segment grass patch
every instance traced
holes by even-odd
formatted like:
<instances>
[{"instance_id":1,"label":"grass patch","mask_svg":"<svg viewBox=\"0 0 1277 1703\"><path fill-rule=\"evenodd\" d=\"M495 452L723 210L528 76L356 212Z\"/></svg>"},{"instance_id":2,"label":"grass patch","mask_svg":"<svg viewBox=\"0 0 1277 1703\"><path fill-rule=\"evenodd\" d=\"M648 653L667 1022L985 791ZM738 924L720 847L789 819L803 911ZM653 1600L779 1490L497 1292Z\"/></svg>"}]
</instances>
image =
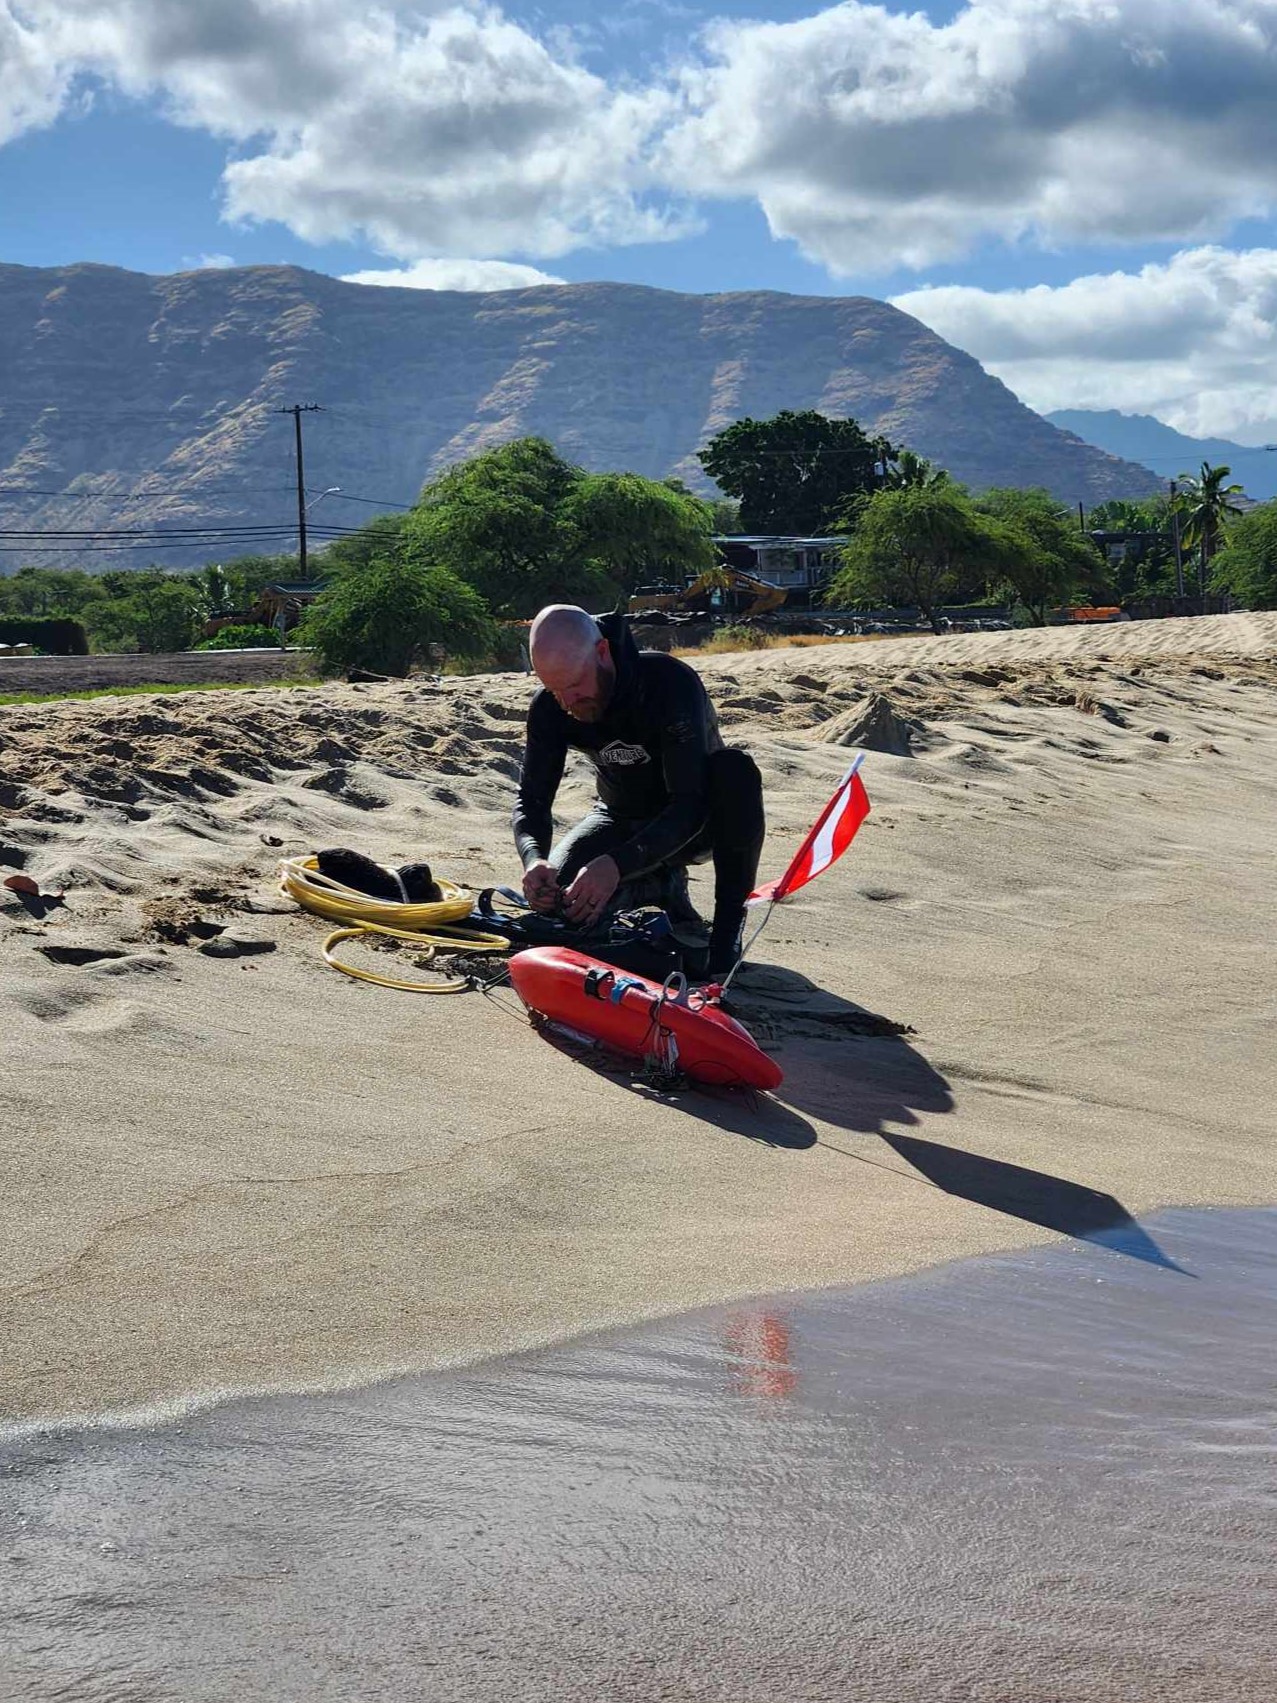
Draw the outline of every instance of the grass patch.
<instances>
[{"instance_id":1,"label":"grass patch","mask_svg":"<svg viewBox=\"0 0 1277 1703\"><path fill-rule=\"evenodd\" d=\"M186 682L169 684L155 683L48 692L29 691L25 692L0 693L0 706L92 699L107 697L161 695L180 693L220 691L255 691L275 689L290 690L322 684L316 677L248 682Z\"/></svg>"}]
</instances>

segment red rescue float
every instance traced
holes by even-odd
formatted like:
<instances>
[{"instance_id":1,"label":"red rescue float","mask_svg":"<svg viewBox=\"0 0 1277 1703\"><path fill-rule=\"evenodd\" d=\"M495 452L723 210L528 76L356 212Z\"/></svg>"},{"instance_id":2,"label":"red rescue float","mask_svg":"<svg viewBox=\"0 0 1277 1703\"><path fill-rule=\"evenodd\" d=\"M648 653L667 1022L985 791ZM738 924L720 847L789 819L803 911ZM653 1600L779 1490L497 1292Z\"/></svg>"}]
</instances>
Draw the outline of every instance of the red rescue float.
<instances>
[{"instance_id":1,"label":"red rescue float","mask_svg":"<svg viewBox=\"0 0 1277 1703\"><path fill-rule=\"evenodd\" d=\"M698 1083L721 1086L738 1085L767 1091L778 1087L784 1078L779 1065L760 1049L746 1029L715 1004L698 995L674 997L662 984L612 967L568 948L549 946L520 951L508 962L511 981L527 1009L630 1057L655 1057Z\"/></svg>"}]
</instances>

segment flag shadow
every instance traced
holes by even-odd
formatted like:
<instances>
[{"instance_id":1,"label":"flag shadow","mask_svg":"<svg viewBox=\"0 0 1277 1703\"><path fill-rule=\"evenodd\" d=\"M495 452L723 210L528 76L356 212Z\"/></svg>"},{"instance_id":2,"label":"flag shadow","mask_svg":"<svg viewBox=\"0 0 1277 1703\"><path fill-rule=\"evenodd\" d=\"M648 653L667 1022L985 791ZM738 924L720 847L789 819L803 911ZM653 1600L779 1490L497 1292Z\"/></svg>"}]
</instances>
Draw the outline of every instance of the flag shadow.
<instances>
[{"instance_id":1,"label":"flag shadow","mask_svg":"<svg viewBox=\"0 0 1277 1703\"><path fill-rule=\"evenodd\" d=\"M796 1113L848 1132L877 1136L911 1167L911 1174L949 1194L1029 1223L1183 1275L1193 1275L1170 1259L1114 1196L1069 1180L899 1132L899 1126L919 1123L919 1114L951 1112L956 1102L945 1078L909 1044L905 1025L829 993L798 973L771 965L747 967L731 991L735 1012L764 1047L779 1046L786 1077L775 1096ZM867 1155L847 1153L847 1157L872 1164Z\"/></svg>"},{"instance_id":2,"label":"flag shadow","mask_svg":"<svg viewBox=\"0 0 1277 1703\"><path fill-rule=\"evenodd\" d=\"M881 1138L927 1180L947 1193L1035 1225L1186 1276L1193 1276L1166 1254L1114 1196L1076 1182L914 1136L884 1131Z\"/></svg>"}]
</instances>

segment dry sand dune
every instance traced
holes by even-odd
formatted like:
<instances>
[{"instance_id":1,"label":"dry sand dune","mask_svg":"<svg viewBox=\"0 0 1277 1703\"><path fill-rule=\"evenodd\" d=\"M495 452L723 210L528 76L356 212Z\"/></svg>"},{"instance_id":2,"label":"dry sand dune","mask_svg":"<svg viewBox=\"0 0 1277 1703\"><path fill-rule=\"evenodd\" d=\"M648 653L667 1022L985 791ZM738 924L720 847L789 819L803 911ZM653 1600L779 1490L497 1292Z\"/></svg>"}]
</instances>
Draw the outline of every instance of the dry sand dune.
<instances>
[{"instance_id":1,"label":"dry sand dune","mask_svg":"<svg viewBox=\"0 0 1277 1703\"><path fill-rule=\"evenodd\" d=\"M344 842L391 861L426 856L441 874L479 886L514 875L506 822L529 687L517 676L0 708L0 863L67 894L49 911L0 890L0 1026L4 1117L3 1418L103 1412L243 1387L314 1384L455 1361L732 1295L870 1276L1067 1232L1092 1233L1162 1203L1270 1201L1277 994L1271 885L1277 810L1277 614L716 656L703 669L726 727L759 758L770 803L765 873L778 871L857 743L868 741L873 815L846 861L772 921L740 988L745 1015L788 1072L776 1101L652 1094L562 1056L492 1001L402 996L338 978L318 958L322 927L274 895L277 858ZM590 791L577 771L560 799L563 818L583 809ZM240 942L234 957L201 950L223 926Z\"/></svg>"}]
</instances>

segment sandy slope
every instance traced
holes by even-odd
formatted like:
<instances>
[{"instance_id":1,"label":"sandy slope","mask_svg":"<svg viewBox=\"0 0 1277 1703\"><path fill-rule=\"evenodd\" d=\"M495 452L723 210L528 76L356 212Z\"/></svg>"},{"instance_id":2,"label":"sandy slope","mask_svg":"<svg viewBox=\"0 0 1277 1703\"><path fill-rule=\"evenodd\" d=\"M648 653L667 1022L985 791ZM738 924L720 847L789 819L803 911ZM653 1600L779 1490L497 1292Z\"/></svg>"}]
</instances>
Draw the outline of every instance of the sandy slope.
<instances>
[{"instance_id":1,"label":"sandy slope","mask_svg":"<svg viewBox=\"0 0 1277 1703\"><path fill-rule=\"evenodd\" d=\"M5 1154L0 1265L5 1417L104 1411L233 1387L316 1382L461 1359L733 1294L868 1276L1101 1224L1164 1202L1270 1201L1277 1064L1271 848L1277 823L1277 615L843 646L712 659L704 669L725 722L765 770L774 873L849 757L845 739L868 692L882 692L911 731L913 755L870 754L866 771L875 811L847 861L773 921L740 993L751 1022L788 1071L775 1103L687 1095L668 1102L565 1057L483 998L413 999L346 982L318 960L321 926L271 898L279 855L344 842L389 858L426 855L442 873L480 885L514 873L505 825L529 685L519 677L0 708L0 859L68 892L43 921L0 897L0 1092ZM245 926L277 949L229 961L202 955L191 926L203 918ZM68 944L123 953L78 966L45 955ZM588 797L580 774L562 799L568 815Z\"/></svg>"}]
</instances>

